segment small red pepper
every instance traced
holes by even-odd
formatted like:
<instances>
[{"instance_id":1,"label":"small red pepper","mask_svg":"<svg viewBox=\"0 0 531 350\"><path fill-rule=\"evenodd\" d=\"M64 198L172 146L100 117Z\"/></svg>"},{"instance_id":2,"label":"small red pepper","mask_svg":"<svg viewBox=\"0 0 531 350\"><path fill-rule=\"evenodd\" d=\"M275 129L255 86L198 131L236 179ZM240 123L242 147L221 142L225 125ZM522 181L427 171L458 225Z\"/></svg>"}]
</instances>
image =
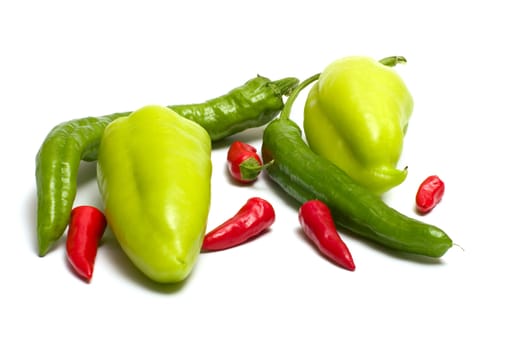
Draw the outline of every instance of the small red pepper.
<instances>
[{"instance_id":1,"label":"small red pepper","mask_svg":"<svg viewBox=\"0 0 531 350\"><path fill-rule=\"evenodd\" d=\"M227 249L236 246L245 242L252 238L257 236L271 226L275 220L275 213L271 204L262 198L254 197L249 199L241 209L232 217L205 235L202 247L202 251L211 251Z\"/></svg>"},{"instance_id":2,"label":"small red pepper","mask_svg":"<svg viewBox=\"0 0 531 350\"><path fill-rule=\"evenodd\" d=\"M416 195L416 206L418 211L423 214L427 213L433 209L442 199L445 189L445 184L439 177L435 175L431 175L424 180L420 185Z\"/></svg>"},{"instance_id":3,"label":"small red pepper","mask_svg":"<svg viewBox=\"0 0 531 350\"><path fill-rule=\"evenodd\" d=\"M228 168L231 175L234 179L242 183L249 183L255 181L261 172L263 167L262 161L256 150L252 145L239 141L236 141L231 144L227 154Z\"/></svg>"},{"instance_id":4,"label":"small red pepper","mask_svg":"<svg viewBox=\"0 0 531 350\"><path fill-rule=\"evenodd\" d=\"M322 253L332 261L344 268L351 271L355 271L355 265L349 249L339 235L336 228L331 212L326 204L318 200L309 200L302 205L299 210L299 221L305 234L317 247Z\"/></svg>"},{"instance_id":5,"label":"small red pepper","mask_svg":"<svg viewBox=\"0 0 531 350\"><path fill-rule=\"evenodd\" d=\"M97 208L90 206L78 206L71 211L71 217L66 242L66 250L68 260L77 274L89 283L92 277L97 250L99 242L106 228L106 219L103 213Z\"/></svg>"}]
</instances>

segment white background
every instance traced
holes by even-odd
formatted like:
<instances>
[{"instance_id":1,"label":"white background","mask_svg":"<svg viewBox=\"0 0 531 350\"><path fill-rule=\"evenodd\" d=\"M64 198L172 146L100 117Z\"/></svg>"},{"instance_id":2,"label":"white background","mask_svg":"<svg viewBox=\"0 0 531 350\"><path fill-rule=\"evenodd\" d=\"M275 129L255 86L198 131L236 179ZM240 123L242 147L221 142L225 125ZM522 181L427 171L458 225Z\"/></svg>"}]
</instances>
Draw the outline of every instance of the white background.
<instances>
[{"instance_id":1,"label":"white background","mask_svg":"<svg viewBox=\"0 0 531 350\"><path fill-rule=\"evenodd\" d=\"M529 279L529 142L530 95L529 34L531 30L528 7L524 1L446 1L441 3L413 1L209 1L165 2L155 1L20 1L4 1L0 6L0 35L1 193L3 199L0 264L0 349L83 349L104 348L246 349L305 348L381 349L528 348L531 344L528 332L531 311ZM35 154L50 128L63 121L136 109L147 104L175 104L199 102L225 93L258 74L274 79L293 76L303 80L339 57L362 54L377 58L403 54L409 62L397 68L416 101L400 163L410 166L408 179L384 198L392 206L410 216L416 216L413 209L416 187L427 175L438 174L446 183L446 194L439 206L422 220L441 226L463 249L453 248L438 262L432 263L404 258L342 232L357 265L355 273L343 270L323 259L300 233L295 206L263 176L251 186L239 186L230 181L224 159L229 143L237 138L261 147L261 128L250 130L216 145L213 151L212 197L209 230L236 212L250 196L260 196L273 203L278 217L270 231L252 242L230 250L201 256L190 278L176 288L151 283L133 268L108 230L97 256L93 281L88 285L75 276L65 260L64 237L45 258L36 256L36 226ZM81 166L79 191L75 204L101 205L95 178L95 163ZM292 118L301 124L304 91L293 109Z\"/></svg>"}]
</instances>

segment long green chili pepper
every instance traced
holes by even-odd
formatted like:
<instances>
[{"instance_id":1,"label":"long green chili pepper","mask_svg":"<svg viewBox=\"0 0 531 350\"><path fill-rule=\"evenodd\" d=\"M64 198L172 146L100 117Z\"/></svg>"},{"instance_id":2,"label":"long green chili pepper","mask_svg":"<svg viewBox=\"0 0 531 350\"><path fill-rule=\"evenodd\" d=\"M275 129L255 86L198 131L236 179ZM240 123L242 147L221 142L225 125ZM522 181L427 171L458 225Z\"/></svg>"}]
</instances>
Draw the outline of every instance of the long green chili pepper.
<instances>
[{"instance_id":1,"label":"long green chili pepper","mask_svg":"<svg viewBox=\"0 0 531 350\"><path fill-rule=\"evenodd\" d=\"M76 194L78 169L81 161L93 161L97 159L100 141L104 130L108 124L119 117L127 116L132 112L122 112L99 117L89 117L71 120L55 126L46 137L36 156L36 179L38 203L37 224L38 252L39 256L44 256L65 231ZM263 125L275 118L284 106L283 96L288 94L299 83L298 79L289 77L274 82L262 76L258 76L221 96L202 103L183 105L172 105L168 107L184 117L200 124L208 133L212 141L217 141L246 129Z\"/></svg>"},{"instance_id":2,"label":"long green chili pepper","mask_svg":"<svg viewBox=\"0 0 531 350\"><path fill-rule=\"evenodd\" d=\"M301 203L317 198L328 205L337 224L354 233L372 240L390 248L405 252L432 257L441 257L453 245L452 241L441 229L406 216L387 205L383 200L355 182L342 170L329 161L313 153L302 138L302 132L298 125L289 119L292 104L302 89L320 77L318 73L303 82L290 94L279 117L268 124L263 135L262 155L264 162L272 162L265 172L286 192Z\"/></svg>"}]
</instances>

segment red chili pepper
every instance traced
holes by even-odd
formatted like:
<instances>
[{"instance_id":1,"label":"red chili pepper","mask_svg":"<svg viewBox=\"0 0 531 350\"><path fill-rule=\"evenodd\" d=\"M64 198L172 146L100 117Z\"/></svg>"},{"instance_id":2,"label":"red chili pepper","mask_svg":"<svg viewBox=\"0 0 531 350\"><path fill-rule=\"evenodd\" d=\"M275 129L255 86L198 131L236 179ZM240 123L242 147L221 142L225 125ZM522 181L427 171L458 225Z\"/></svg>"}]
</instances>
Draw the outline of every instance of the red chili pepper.
<instances>
[{"instance_id":1,"label":"red chili pepper","mask_svg":"<svg viewBox=\"0 0 531 350\"><path fill-rule=\"evenodd\" d=\"M103 213L97 208L90 206L78 206L72 210L71 217L66 242L66 247L67 257L74 270L78 274L88 282L90 282L93 272L95 259L99 242L106 228L106 219Z\"/></svg>"},{"instance_id":2,"label":"red chili pepper","mask_svg":"<svg viewBox=\"0 0 531 350\"><path fill-rule=\"evenodd\" d=\"M236 141L231 144L227 154L228 168L230 173L233 178L242 183L249 183L256 180L262 170L263 166L262 160L253 146L240 141Z\"/></svg>"},{"instance_id":3,"label":"red chili pepper","mask_svg":"<svg viewBox=\"0 0 531 350\"><path fill-rule=\"evenodd\" d=\"M272 225L275 219L275 213L271 204L262 198L254 197L249 199L243 207L232 217L205 235L202 247L202 251L210 251L221 250L233 247L243 243L263 232Z\"/></svg>"},{"instance_id":4,"label":"red chili pepper","mask_svg":"<svg viewBox=\"0 0 531 350\"><path fill-rule=\"evenodd\" d=\"M355 265L350 252L348 248L339 235L336 228L331 212L326 204L318 200L309 200L302 205L299 210L299 221L305 234L317 247L325 256L340 266L348 270L355 271Z\"/></svg>"},{"instance_id":5,"label":"red chili pepper","mask_svg":"<svg viewBox=\"0 0 531 350\"><path fill-rule=\"evenodd\" d=\"M420 185L416 195L416 206L418 211L423 214L427 213L433 209L442 199L445 189L445 184L439 177L435 175L431 175L424 180Z\"/></svg>"}]
</instances>

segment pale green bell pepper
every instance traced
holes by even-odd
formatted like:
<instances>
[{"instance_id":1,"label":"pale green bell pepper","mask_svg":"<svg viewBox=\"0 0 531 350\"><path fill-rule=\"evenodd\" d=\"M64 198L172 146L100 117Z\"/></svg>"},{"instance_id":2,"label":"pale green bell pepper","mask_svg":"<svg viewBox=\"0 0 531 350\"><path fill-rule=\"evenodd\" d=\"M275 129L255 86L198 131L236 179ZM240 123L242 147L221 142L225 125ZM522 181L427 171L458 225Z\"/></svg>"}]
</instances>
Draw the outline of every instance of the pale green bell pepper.
<instances>
[{"instance_id":1,"label":"pale green bell pepper","mask_svg":"<svg viewBox=\"0 0 531 350\"><path fill-rule=\"evenodd\" d=\"M211 159L211 141L207 132L196 123L180 116L175 112L163 106L146 106L125 117L117 119L107 126L102 137L97 166L97 179L109 226L126 254L138 269L154 281L164 283L180 282L190 274L199 255L205 232L210 205L212 164Z\"/></svg>"},{"instance_id":2,"label":"pale green bell pepper","mask_svg":"<svg viewBox=\"0 0 531 350\"><path fill-rule=\"evenodd\" d=\"M326 158L349 174L356 182L377 194L381 194L402 183L407 175L407 168L396 169L403 147L403 142L413 107L413 99L403 80L392 67L397 63L405 62L405 58L393 56L379 61L363 56L351 56L334 61L323 70L318 81L309 92L304 108L304 130L307 142L314 152Z\"/></svg>"}]
</instances>

